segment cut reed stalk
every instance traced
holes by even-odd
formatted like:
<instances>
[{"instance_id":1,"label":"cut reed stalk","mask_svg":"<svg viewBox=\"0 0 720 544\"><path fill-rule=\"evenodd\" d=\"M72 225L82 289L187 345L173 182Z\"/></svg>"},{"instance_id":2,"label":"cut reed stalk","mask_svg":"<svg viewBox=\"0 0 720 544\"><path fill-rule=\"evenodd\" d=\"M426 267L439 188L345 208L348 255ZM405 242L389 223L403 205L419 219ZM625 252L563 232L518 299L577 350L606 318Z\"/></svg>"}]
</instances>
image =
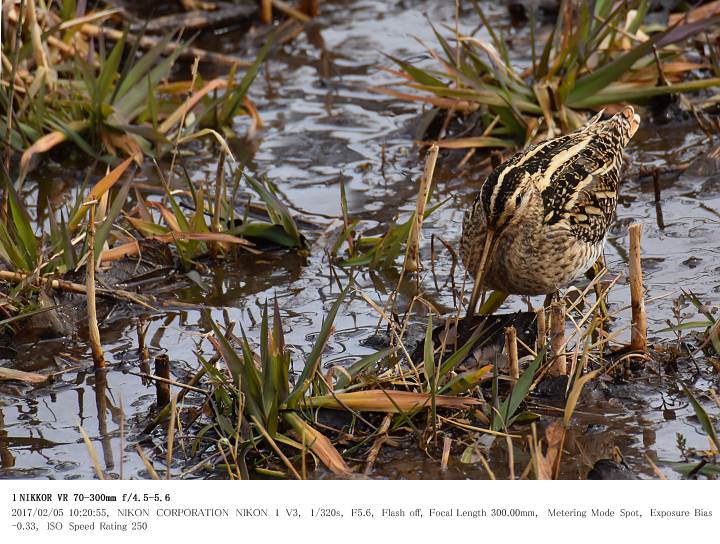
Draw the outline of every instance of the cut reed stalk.
<instances>
[{"instance_id":1,"label":"cut reed stalk","mask_svg":"<svg viewBox=\"0 0 720 544\"><path fill-rule=\"evenodd\" d=\"M631 296L632 326L631 333L631 349L637 351L645 351L647 347L647 318L645 308L641 258L641 246L642 224L634 224L629 227L630 250L629 248L629 277Z\"/></svg>"},{"instance_id":2,"label":"cut reed stalk","mask_svg":"<svg viewBox=\"0 0 720 544\"><path fill-rule=\"evenodd\" d=\"M272 21L272 0L260 0L259 13L260 20L264 24L270 24Z\"/></svg>"},{"instance_id":3,"label":"cut reed stalk","mask_svg":"<svg viewBox=\"0 0 720 544\"><path fill-rule=\"evenodd\" d=\"M441 460L441 471L445 472L448 468L449 458L451 450L452 438L446 435L443 442L443 450Z\"/></svg>"},{"instance_id":4,"label":"cut reed stalk","mask_svg":"<svg viewBox=\"0 0 720 544\"><path fill-rule=\"evenodd\" d=\"M536 342L536 352L538 352L544 347L546 343L547 333L547 329L545 308L541 306L536 312L537 335Z\"/></svg>"},{"instance_id":5,"label":"cut reed stalk","mask_svg":"<svg viewBox=\"0 0 720 544\"><path fill-rule=\"evenodd\" d=\"M430 190L439 151L439 147L434 143L430 149L427 158L423 175L421 179L417 197L414 219L408 241L404 264L404 272L411 273L417 272L419 268L419 247L422 225L424 218L425 210L430 194Z\"/></svg>"},{"instance_id":6,"label":"cut reed stalk","mask_svg":"<svg viewBox=\"0 0 720 544\"><path fill-rule=\"evenodd\" d=\"M301 10L308 15L314 17L318 16L320 11L320 0L303 0L301 6Z\"/></svg>"},{"instance_id":7,"label":"cut reed stalk","mask_svg":"<svg viewBox=\"0 0 720 544\"><path fill-rule=\"evenodd\" d=\"M143 363L147 363L149 360L149 351L146 344L146 334L147 330L144 325L144 321L141 319L136 323L136 328L138 339L138 353Z\"/></svg>"},{"instance_id":8,"label":"cut reed stalk","mask_svg":"<svg viewBox=\"0 0 720 544\"><path fill-rule=\"evenodd\" d=\"M519 379L518 345L517 344L517 333L514 326L510 326L505 329L505 340L506 354L508 358L509 368L509 373L510 377L516 380Z\"/></svg>"},{"instance_id":9,"label":"cut reed stalk","mask_svg":"<svg viewBox=\"0 0 720 544\"><path fill-rule=\"evenodd\" d=\"M551 346L554 357L553 363L549 371L550 376L558 376L567 374L567 362L565 354L565 305L563 300L552 303L551 308L551 328L550 332L551 340Z\"/></svg>"},{"instance_id":10,"label":"cut reed stalk","mask_svg":"<svg viewBox=\"0 0 720 544\"><path fill-rule=\"evenodd\" d=\"M168 382L170 379L170 362L168 354L160 354L155 357L154 368L155 377L156 376L162 379L158 380L155 380L156 388L157 409L160 410L169 404L170 400L170 385Z\"/></svg>"},{"instance_id":11,"label":"cut reed stalk","mask_svg":"<svg viewBox=\"0 0 720 544\"><path fill-rule=\"evenodd\" d=\"M94 223L95 215L95 205L90 206L90 214L87 229L88 252L86 264L86 296L89 340L91 348L94 365L95 369L101 369L106 367L101 341L97 318L96 299L94 246L95 240L95 227Z\"/></svg>"}]
</instances>

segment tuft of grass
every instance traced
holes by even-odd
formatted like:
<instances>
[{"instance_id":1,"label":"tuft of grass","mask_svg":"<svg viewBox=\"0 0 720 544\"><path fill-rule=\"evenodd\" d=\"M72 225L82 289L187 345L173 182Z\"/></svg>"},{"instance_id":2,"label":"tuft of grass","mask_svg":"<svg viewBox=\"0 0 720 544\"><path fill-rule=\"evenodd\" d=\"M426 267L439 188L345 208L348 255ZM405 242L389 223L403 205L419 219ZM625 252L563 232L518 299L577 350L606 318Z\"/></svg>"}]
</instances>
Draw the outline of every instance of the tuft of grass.
<instances>
[{"instance_id":1,"label":"tuft of grass","mask_svg":"<svg viewBox=\"0 0 720 544\"><path fill-rule=\"evenodd\" d=\"M373 269L381 269L390 268L398 264L399 257L404 255L403 250L410 247L413 228L416 223L414 214L401 224L391 220L384 233L378 236L367 236L357 232L357 222L353 221L347 224L334 247L332 254L335 263L342 267L367 267ZM426 209L423 215L424 220L448 201L447 199ZM347 249L343 252L343 245L347 245Z\"/></svg>"},{"instance_id":2,"label":"tuft of grass","mask_svg":"<svg viewBox=\"0 0 720 544\"><path fill-rule=\"evenodd\" d=\"M234 67L226 79L218 78L205 82L200 76L190 81L167 83L176 68L178 58L188 46L188 42L173 41L173 34L165 36L146 52L140 53L141 35L130 37L126 29L112 44L89 33L83 23L118 14L119 10L106 10L77 18L69 0L51 5L34 26L17 24L37 14L31 13L35 3L25 3L9 9L9 28L17 39L3 41L3 58L12 59L12 69L0 87L0 102L3 106L0 118L0 137L7 141L12 151L22 154L20 165L20 183L24 179L35 157L67 142L95 159L117 165L117 156L159 156L171 151L176 144L216 134L217 130L231 132L234 117L241 113L253 116L253 123L258 124L257 113L247 95L260 66L272 48L274 35L269 38L238 83L234 81L238 70ZM41 40L32 39L35 26L41 34Z\"/></svg>"},{"instance_id":3,"label":"tuft of grass","mask_svg":"<svg viewBox=\"0 0 720 544\"><path fill-rule=\"evenodd\" d=\"M437 110L462 115L474 112L478 119L472 135L436 141L440 148L499 148L519 146L574 130L586 121L585 111L619 103L641 104L657 96L680 94L720 86L720 78L686 79L688 75L703 66L683 61L683 49L677 45L719 21L718 17L687 23L681 22L649 35L649 28L644 25L649 2L645 0L619 3L607 0L592 2L563 2L555 23L543 43L539 42L534 17L531 21L532 64L523 69L511 62L504 37L493 29L479 4L472 2L490 40L456 34L454 43L433 27L440 50L427 49L436 66L423 67L389 56L398 68L386 70L400 78L398 82L373 90L406 100L429 104Z\"/></svg>"},{"instance_id":4,"label":"tuft of grass","mask_svg":"<svg viewBox=\"0 0 720 544\"><path fill-rule=\"evenodd\" d=\"M203 362L211 381L212 392L210 398L214 422L202 433L206 436L211 429L217 436L218 444L238 444L238 450L249 446L263 452L268 449L277 455L275 462L265 454L254 461L258 470L280 470L284 465L293 476L301 472L293 463L293 449L303 456L306 449L331 471L342 476L350 475L352 470L327 429L318 423L317 411L322 409L345 410L367 424L362 414L377 412L394 415L400 421L410 421L422 413L437 414L439 410L464 410L482 404L476 399L451 393L440 394L441 388L451 377L451 370L458 361L446 361L431 371L432 346L428 355L425 376L412 390L399 389L390 385L400 378L396 375L379 377L377 369L392 367L397 350L391 348L377 352L357 362L345 372L325 376L320 372L323 353L334 329L333 323L341 305L347 301L350 284L338 296L327 315L298 375L292 380L293 367L291 353L285 343L279 307L276 300L271 315L266 301L260 322L259 349L253 349L244 331L235 340L240 348L233 347L233 335L222 332L218 324L212 322L213 336L209 339L228 367L230 378L213 366Z\"/></svg>"}]
</instances>

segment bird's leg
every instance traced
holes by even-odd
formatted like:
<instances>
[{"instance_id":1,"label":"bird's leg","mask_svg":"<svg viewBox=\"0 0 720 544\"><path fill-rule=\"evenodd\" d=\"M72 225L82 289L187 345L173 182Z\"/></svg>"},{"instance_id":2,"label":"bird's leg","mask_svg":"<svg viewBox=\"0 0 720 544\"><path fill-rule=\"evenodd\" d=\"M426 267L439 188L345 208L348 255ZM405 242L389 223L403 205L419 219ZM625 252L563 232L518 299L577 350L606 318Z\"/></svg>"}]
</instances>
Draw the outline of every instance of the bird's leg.
<instances>
[{"instance_id":1,"label":"bird's leg","mask_svg":"<svg viewBox=\"0 0 720 544\"><path fill-rule=\"evenodd\" d=\"M548 311L553 302L556 297L559 293L558 291L554 291L553 293L550 293L546 295L543 303L543 308L547 309Z\"/></svg>"}]
</instances>

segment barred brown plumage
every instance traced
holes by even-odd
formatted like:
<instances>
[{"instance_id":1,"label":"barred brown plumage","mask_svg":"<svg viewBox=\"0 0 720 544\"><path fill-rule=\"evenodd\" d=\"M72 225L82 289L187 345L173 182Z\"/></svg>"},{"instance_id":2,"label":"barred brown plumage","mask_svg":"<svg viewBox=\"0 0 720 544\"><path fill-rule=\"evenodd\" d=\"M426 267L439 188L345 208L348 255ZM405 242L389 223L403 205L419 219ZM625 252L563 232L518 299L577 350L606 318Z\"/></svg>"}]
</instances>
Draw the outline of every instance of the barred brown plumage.
<instances>
[{"instance_id":1,"label":"barred brown plumage","mask_svg":"<svg viewBox=\"0 0 720 544\"><path fill-rule=\"evenodd\" d=\"M608 228L616 207L618 184L620 180L623 150L638 128L640 118L629 105L608 120L600 120L602 112L576 131L529 147L513 156L489 175L464 218L461 242L461 257L466 268L475 278L469 313L474 312L482 286L514 294L536 295L553 293L589 268L601 254Z\"/></svg>"}]
</instances>

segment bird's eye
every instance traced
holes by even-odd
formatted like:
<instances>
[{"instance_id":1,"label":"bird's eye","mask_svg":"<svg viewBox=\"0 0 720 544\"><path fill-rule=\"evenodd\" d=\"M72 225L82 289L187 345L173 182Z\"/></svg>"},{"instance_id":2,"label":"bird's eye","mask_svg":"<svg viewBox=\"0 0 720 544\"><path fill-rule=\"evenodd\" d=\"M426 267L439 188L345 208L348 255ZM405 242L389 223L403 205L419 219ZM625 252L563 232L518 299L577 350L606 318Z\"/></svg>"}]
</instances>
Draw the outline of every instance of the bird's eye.
<instances>
[{"instance_id":1,"label":"bird's eye","mask_svg":"<svg viewBox=\"0 0 720 544\"><path fill-rule=\"evenodd\" d=\"M519 207L522 201L522 195L518 195L515 200L515 206L516 208Z\"/></svg>"}]
</instances>

